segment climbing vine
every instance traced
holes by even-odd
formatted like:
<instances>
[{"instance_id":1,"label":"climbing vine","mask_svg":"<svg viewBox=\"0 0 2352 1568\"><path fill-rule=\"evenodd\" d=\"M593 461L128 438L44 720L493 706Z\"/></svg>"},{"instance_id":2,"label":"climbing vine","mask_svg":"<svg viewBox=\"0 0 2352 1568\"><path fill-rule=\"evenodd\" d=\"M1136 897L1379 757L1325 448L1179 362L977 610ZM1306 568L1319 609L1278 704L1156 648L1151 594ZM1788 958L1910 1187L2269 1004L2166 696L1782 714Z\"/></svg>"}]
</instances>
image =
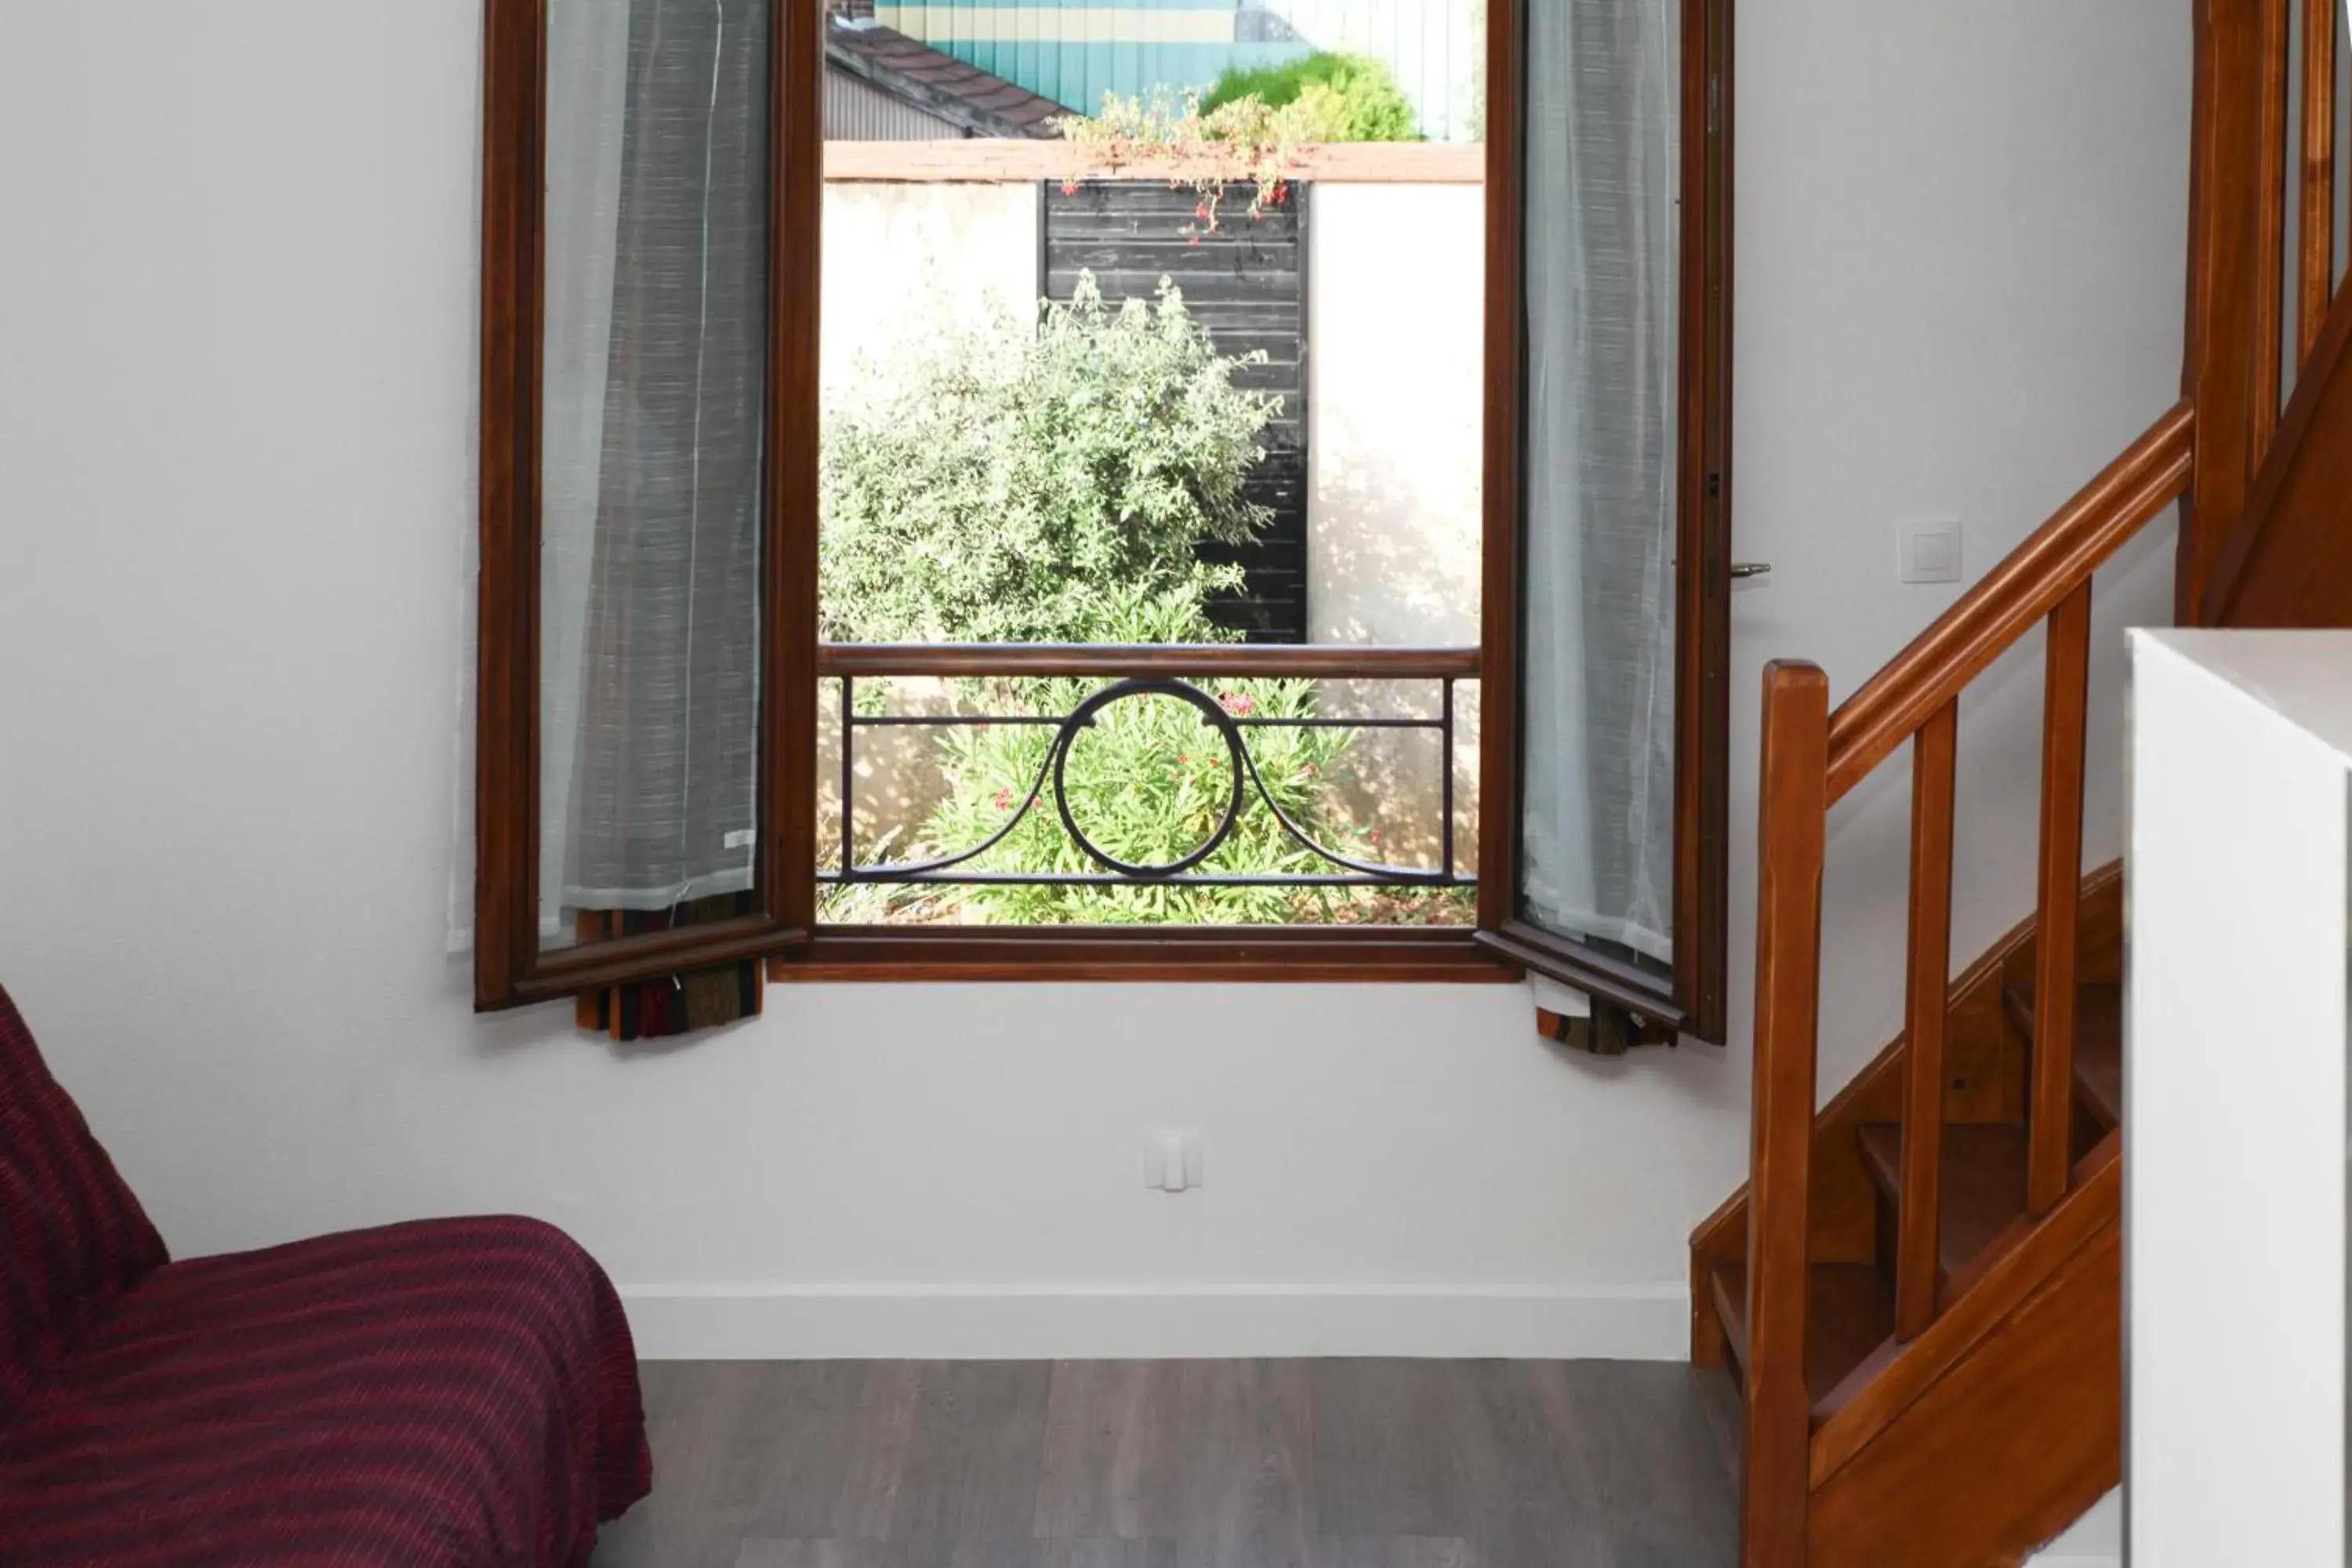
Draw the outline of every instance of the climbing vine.
<instances>
[{"instance_id":1,"label":"climbing vine","mask_svg":"<svg viewBox=\"0 0 2352 1568\"><path fill-rule=\"evenodd\" d=\"M1247 216L1254 220L1267 207L1286 201L1300 147L1316 140L1320 117L1314 104L1301 100L1276 109L1251 94L1204 110L1198 94L1177 96L1163 89L1149 100L1106 93L1102 110L1095 116L1066 116L1058 122L1063 136L1125 171L1166 171L1171 189L1189 184L1199 198L1187 235L1218 232L1230 195L1236 184L1248 187ZM1076 194L1077 181L1065 181L1064 194Z\"/></svg>"}]
</instances>

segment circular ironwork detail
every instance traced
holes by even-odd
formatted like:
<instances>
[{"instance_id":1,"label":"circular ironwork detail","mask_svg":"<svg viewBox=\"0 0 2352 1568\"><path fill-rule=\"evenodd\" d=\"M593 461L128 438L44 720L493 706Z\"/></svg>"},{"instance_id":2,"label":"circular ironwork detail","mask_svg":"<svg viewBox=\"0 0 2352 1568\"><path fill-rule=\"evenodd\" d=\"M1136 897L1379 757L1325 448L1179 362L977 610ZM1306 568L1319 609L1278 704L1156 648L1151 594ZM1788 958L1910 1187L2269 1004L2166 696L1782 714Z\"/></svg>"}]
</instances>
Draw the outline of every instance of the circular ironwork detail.
<instances>
[{"instance_id":1,"label":"circular ironwork detail","mask_svg":"<svg viewBox=\"0 0 2352 1568\"><path fill-rule=\"evenodd\" d=\"M1194 686L1174 679L1155 677L1123 679L1091 695L1069 714L1055 737L1053 784L1055 807L1067 834L1090 858L1108 869L1122 875L1147 879L1172 877L1200 865L1221 846L1234 829L1244 805L1244 750L1239 728L1216 700ZM1090 839L1077 825L1068 803L1066 780L1067 758L1078 733L1092 723L1094 715L1119 700L1150 695L1167 696L1189 704L1202 714L1205 724L1220 732L1228 751L1231 791L1224 813L1210 837L1189 855L1167 865L1147 865L1126 862L1108 853Z\"/></svg>"}]
</instances>

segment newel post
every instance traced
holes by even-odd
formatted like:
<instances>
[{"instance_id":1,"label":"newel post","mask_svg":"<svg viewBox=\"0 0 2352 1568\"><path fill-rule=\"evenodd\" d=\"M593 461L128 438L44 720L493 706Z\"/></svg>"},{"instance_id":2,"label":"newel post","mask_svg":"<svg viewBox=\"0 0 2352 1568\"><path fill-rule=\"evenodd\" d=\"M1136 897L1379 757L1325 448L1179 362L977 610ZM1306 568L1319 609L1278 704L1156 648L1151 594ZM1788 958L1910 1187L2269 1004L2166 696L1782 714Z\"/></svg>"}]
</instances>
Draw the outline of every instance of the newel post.
<instances>
[{"instance_id":1,"label":"newel post","mask_svg":"<svg viewBox=\"0 0 2352 1568\"><path fill-rule=\"evenodd\" d=\"M1806 1377L1809 1165L1815 1097L1822 890L1827 801L1828 701L1826 675L1811 663L1775 661L1764 670L1760 819L1759 839L1759 896L1748 1270L1747 1442L1741 1533L1743 1568L1790 1568L1806 1561L1811 1402Z\"/></svg>"},{"instance_id":2,"label":"newel post","mask_svg":"<svg viewBox=\"0 0 2352 1568\"><path fill-rule=\"evenodd\" d=\"M2182 626L2204 624L2204 602L2214 561L2244 508L2278 405L2278 343L2285 277L2279 249L2286 195L2284 178L2287 0L2197 0L2189 306L2183 395L2196 406L2198 423L2191 500L2178 534L2175 617Z\"/></svg>"}]
</instances>

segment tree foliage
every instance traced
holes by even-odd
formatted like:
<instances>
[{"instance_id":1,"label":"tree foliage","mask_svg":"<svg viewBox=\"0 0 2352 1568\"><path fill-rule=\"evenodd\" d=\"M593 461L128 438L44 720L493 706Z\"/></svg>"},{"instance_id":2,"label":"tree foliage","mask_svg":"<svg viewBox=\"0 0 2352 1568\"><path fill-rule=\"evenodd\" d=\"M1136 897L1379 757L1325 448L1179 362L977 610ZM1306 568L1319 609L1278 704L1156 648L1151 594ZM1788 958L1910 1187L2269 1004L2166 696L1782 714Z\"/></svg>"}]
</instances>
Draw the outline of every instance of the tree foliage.
<instances>
[{"instance_id":1,"label":"tree foliage","mask_svg":"<svg viewBox=\"0 0 2352 1568\"><path fill-rule=\"evenodd\" d=\"M1295 140L1323 142L1419 141L1418 114L1385 63L1368 57L1323 50L1288 64L1229 72L1218 80L1200 104L1202 117L1213 117L1228 107L1253 98L1278 113L1297 107Z\"/></svg>"}]
</instances>

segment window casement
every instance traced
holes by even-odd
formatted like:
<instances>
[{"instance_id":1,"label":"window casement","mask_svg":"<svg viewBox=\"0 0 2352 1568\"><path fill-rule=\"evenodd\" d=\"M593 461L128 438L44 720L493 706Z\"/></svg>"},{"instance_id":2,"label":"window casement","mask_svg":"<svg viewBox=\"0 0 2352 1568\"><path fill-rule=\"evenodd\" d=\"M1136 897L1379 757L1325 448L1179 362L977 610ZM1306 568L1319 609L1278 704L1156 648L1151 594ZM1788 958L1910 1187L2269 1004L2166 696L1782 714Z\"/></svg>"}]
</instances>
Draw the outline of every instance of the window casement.
<instances>
[{"instance_id":1,"label":"window casement","mask_svg":"<svg viewBox=\"0 0 2352 1568\"><path fill-rule=\"evenodd\" d=\"M1513 66L1489 73L1488 304L1484 632L1487 725L1482 756L1483 850L1477 940L1487 950L1630 1011L1646 1023L1718 1043L1725 1037L1731 484L1732 0L1662 0L1654 6L1564 0L1495 0L1490 18L1496 47L1510 40ZM1664 700L1672 714L1626 722ZM1615 763L1592 766L1591 753L1614 749ZM1670 107L1645 113L1645 89ZM1671 227L1670 246L1644 241Z\"/></svg>"},{"instance_id":2,"label":"window casement","mask_svg":"<svg viewBox=\"0 0 2352 1568\"><path fill-rule=\"evenodd\" d=\"M820 309L828 10L819 0L488 0L484 248L476 939L477 1005L502 1008L760 957L772 978L1129 978L1484 980L1542 972L1664 1029L1722 1037L1729 519L1729 0L1488 0L1485 103L1486 322L1479 635L1475 647L828 644L819 637ZM1052 678L1200 705L1223 678L1416 682L1434 701L1397 724L1454 738L1457 687L1478 684L1477 850L1454 864L1455 789L1444 766L1444 850L1415 886L1475 888L1475 923L1244 926L824 924L823 886L877 869L848 843L820 842L821 795L848 801L860 683L892 677ZM1245 740L1279 721L1227 702L1202 721L1252 770ZM1166 883L1201 867L1130 866L1098 851L1084 882ZM1395 868L1336 856L1324 883L1357 887ZM1056 144L1002 143L1031 160L1076 157ZM1272 807L1234 781L1236 812Z\"/></svg>"}]
</instances>

